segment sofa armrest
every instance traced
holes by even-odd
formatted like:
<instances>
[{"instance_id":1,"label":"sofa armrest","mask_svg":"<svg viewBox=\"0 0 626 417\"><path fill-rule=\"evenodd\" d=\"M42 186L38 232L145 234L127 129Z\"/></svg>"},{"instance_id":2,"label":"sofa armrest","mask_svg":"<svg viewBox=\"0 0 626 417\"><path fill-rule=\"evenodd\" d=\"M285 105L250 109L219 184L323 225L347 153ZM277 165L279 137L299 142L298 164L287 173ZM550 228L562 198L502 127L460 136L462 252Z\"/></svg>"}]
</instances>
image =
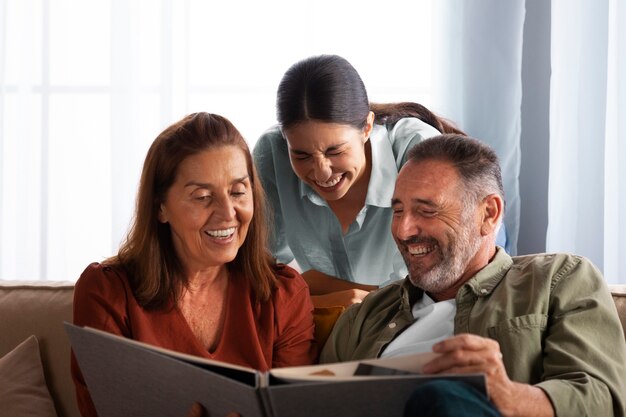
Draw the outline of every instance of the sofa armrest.
<instances>
[{"instance_id":1,"label":"sofa armrest","mask_svg":"<svg viewBox=\"0 0 626 417\"><path fill-rule=\"evenodd\" d=\"M609 285L609 289L611 292L613 299L615 303L625 336L626 338L626 285Z\"/></svg>"}]
</instances>

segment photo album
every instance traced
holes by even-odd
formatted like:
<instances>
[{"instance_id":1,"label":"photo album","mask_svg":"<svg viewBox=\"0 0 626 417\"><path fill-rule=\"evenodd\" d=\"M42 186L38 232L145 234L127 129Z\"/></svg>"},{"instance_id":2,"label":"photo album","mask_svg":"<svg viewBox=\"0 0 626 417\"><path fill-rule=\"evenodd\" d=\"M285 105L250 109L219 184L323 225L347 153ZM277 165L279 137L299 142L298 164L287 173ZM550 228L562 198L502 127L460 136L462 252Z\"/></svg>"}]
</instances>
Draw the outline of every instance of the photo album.
<instances>
[{"instance_id":1,"label":"photo album","mask_svg":"<svg viewBox=\"0 0 626 417\"><path fill-rule=\"evenodd\" d=\"M321 416L338 415L349 417L402 415L405 403L415 387L426 381L443 378L466 381L487 395L484 374L460 375L421 375L420 368L434 357L434 353L416 354L396 357L296 367L275 368L267 372L185 354L161 348L91 328L65 323L72 347L99 416L106 417L133 416L137 417L176 416L184 417L195 401L201 403L212 417L221 417L235 411L243 417Z\"/></svg>"}]
</instances>

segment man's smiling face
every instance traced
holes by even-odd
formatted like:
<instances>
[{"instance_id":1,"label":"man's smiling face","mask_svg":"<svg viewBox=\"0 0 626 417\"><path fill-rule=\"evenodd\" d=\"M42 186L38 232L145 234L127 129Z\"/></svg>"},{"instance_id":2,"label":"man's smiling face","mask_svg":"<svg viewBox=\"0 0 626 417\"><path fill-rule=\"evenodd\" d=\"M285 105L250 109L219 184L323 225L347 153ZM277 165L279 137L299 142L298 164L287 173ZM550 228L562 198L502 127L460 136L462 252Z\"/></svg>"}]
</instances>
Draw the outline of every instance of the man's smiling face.
<instances>
[{"instance_id":1,"label":"man's smiling face","mask_svg":"<svg viewBox=\"0 0 626 417\"><path fill-rule=\"evenodd\" d=\"M410 281L416 286L431 294L438 294L457 287L457 284L470 278L469 274L476 273L472 263L481 245L480 218L476 204L464 204L467 194L464 189L463 182L454 166L450 162L439 160L426 160L418 162L409 161L402 169L398 177L392 201L393 213L392 234L408 268Z\"/></svg>"}]
</instances>

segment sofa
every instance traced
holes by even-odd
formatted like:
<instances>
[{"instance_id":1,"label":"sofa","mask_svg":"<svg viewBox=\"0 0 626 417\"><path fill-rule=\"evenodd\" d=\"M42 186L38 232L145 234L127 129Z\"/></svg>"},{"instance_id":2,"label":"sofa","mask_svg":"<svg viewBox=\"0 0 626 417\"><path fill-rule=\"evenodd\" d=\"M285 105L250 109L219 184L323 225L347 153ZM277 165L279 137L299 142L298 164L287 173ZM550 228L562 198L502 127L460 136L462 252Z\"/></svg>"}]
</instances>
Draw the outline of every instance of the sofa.
<instances>
[{"instance_id":1,"label":"sofa","mask_svg":"<svg viewBox=\"0 0 626 417\"><path fill-rule=\"evenodd\" d=\"M75 402L74 389L70 374L70 344L61 323L72 320L73 283L41 281L34 282L0 281L0 413L4 415L28 415L39 416L80 417ZM1 385L9 383L13 385L24 374L21 365L28 365L29 371L43 369L43 375L38 379L26 382L28 391L19 404L5 404L7 394ZM626 334L626 285L610 287L625 332ZM22 347L31 356L16 356L17 347ZM25 407L15 411L7 412L7 407ZM46 402L43 397L49 394L50 401ZM8 376L12 372L19 377ZM332 324L325 331L331 331ZM37 338L28 339L33 335Z\"/></svg>"}]
</instances>

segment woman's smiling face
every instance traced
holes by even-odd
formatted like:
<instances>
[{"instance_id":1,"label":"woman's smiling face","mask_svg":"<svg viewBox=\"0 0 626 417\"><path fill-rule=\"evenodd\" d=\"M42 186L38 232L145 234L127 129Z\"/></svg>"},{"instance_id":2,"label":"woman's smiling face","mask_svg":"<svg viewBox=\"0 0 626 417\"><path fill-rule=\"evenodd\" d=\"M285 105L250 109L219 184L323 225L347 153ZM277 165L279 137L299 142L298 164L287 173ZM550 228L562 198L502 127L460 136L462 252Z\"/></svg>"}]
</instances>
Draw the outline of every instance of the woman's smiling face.
<instances>
[{"instance_id":1,"label":"woman's smiling face","mask_svg":"<svg viewBox=\"0 0 626 417\"><path fill-rule=\"evenodd\" d=\"M234 260L246 237L254 210L252 188L246 157L241 149L235 146L224 146L204 151L188 157L178 167L176 179L168 191L165 200L160 206L159 221L169 224L176 253L187 271L196 271L225 264Z\"/></svg>"},{"instance_id":2,"label":"woman's smiling face","mask_svg":"<svg viewBox=\"0 0 626 417\"><path fill-rule=\"evenodd\" d=\"M297 176L311 187L323 198L328 201L338 200L345 196L350 189L365 173L367 164L365 147L371 127L361 130L348 125L310 120L288 128L284 132L288 144L290 161L293 169Z\"/></svg>"}]
</instances>

